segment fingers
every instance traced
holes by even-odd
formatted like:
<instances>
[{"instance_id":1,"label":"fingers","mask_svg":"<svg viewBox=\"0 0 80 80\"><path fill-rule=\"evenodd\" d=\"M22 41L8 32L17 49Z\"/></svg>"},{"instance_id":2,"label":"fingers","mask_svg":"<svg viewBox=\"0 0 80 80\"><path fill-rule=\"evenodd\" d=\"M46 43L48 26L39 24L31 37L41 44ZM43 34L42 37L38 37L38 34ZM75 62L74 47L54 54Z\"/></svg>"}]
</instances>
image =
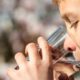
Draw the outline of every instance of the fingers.
<instances>
[{"instance_id":1,"label":"fingers","mask_svg":"<svg viewBox=\"0 0 80 80\"><path fill-rule=\"evenodd\" d=\"M15 56L16 61L19 66L19 67L23 68L27 62L30 62L35 64L39 62L41 59L38 49L38 48L35 43L31 43L27 45L25 49L25 54L28 55L29 59L29 61L27 61L27 60L23 54L21 53L17 53ZM42 53L41 51L42 56L42 60L48 63L49 61L50 63L51 53L50 48L47 42L44 38L40 37L38 39L39 48L40 46Z\"/></svg>"},{"instance_id":2,"label":"fingers","mask_svg":"<svg viewBox=\"0 0 80 80\"><path fill-rule=\"evenodd\" d=\"M30 62L34 63L38 63L37 62L40 58L38 51L38 49L35 43L31 43L27 45L25 50L26 54L27 52L29 57Z\"/></svg>"},{"instance_id":3,"label":"fingers","mask_svg":"<svg viewBox=\"0 0 80 80\"><path fill-rule=\"evenodd\" d=\"M39 48L40 47L42 51L42 57L43 61L48 62L50 61L50 52L51 54L49 46L47 42L44 38L40 37L38 39Z\"/></svg>"},{"instance_id":4,"label":"fingers","mask_svg":"<svg viewBox=\"0 0 80 80\"><path fill-rule=\"evenodd\" d=\"M17 63L20 68L24 68L25 64L26 66L27 61L25 57L22 53L18 52L20 53L18 53L15 55L15 59Z\"/></svg>"},{"instance_id":5,"label":"fingers","mask_svg":"<svg viewBox=\"0 0 80 80\"><path fill-rule=\"evenodd\" d=\"M8 69L7 74L8 76L13 79L16 80L16 79L14 79L16 77L16 78L19 77L17 76L17 71L13 69ZM16 76L14 77L14 76Z\"/></svg>"},{"instance_id":6,"label":"fingers","mask_svg":"<svg viewBox=\"0 0 80 80\"><path fill-rule=\"evenodd\" d=\"M31 43L26 46L25 51L26 53L24 54L28 54L29 58L29 60L28 62L26 58L22 53L18 53L15 55L15 59L19 67L19 69L18 70L12 69L14 70L10 69L8 71L8 75L14 80L31 80L36 79L34 80L38 79L38 77L45 80L46 79L48 78L46 77L48 73L47 74L49 66L48 64L50 63L50 53L49 46L46 40L41 37L39 38L38 39L38 43L40 48L42 52L41 51L42 57L41 59L40 57L38 48L35 43ZM37 62L38 65L36 65ZM37 78L36 76L37 74ZM44 61L46 62L43 62ZM29 64L30 63L32 64Z\"/></svg>"}]
</instances>

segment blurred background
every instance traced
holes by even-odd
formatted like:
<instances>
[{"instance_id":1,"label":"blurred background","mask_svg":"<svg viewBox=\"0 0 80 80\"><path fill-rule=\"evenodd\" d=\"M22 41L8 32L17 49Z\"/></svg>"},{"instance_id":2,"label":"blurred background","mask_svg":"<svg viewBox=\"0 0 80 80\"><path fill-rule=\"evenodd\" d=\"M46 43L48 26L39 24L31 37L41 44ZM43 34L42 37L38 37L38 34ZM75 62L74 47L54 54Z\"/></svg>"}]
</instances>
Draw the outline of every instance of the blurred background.
<instances>
[{"instance_id":1,"label":"blurred background","mask_svg":"<svg viewBox=\"0 0 80 80\"><path fill-rule=\"evenodd\" d=\"M18 52L22 51L24 54L24 50L25 46L26 45L30 42L36 42L36 40L38 37L39 36L43 36L47 39L50 34L53 33L58 26L62 26L64 25L62 19L61 19L57 8L54 3L53 4L51 0L0 0L0 80L9 80L6 74L6 71L8 67L14 66L16 65L15 63L14 56L16 52Z\"/></svg>"}]
</instances>

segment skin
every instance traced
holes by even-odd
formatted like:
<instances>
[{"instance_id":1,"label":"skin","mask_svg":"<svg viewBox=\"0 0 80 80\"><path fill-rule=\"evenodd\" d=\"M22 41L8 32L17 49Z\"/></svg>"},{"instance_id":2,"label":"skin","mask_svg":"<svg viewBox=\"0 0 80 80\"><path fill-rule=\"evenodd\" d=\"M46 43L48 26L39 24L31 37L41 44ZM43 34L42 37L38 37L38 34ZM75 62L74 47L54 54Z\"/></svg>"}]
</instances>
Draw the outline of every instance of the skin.
<instances>
[{"instance_id":1,"label":"skin","mask_svg":"<svg viewBox=\"0 0 80 80\"><path fill-rule=\"evenodd\" d=\"M52 66L51 52L50 47L46 40L42 37L39 37L37 42L39 46L41 49L42 59L38 52L38 49L35 43L30 43L26 46L25 50L25 54L29 56L29 61L27 61L25 55L24 57L23 53L20 52L15 55L15 59L17 64L19 67L19 69L15 70L17 69L11 69L9 68L7 72L7 73L11 80L55 80L59 80L57 79L59 74L57 73L58 71L61 72L61 71L65 73L69 76L73 73L74 73L74 69L71 69L73 68L69 65L61 63L62 64L57 64ZM51 70L50 74L49 71L49 70ZM66 69L65 67L66 65ZM49 75L49 79L48 78Z\"/></svg>"},{"instance_id":2,"label":"skin","mask_svg":"<svg viewBox=\"0 0 80 80\"><path fill-rule=\"evenodd\" d=\"M28 55L29 57L29 61L25 59L27 58L23 55L24 54L20 52L15 55L15 59L17 64L19 67L19 69L15 69L15 68L13 69L9 68L7 72L7 74L10 78L12 80L59 80L57 79L59 75L58 72L62 72L67 74L69 77L73 72L74 74L74 69L71 69L73 68L69 65L63 63L59 64L61 63L57 63L57 64L52 66L51 52L50 48L51 48L48 44L46 40L42 37L39 37L37 42L38 44L41 49L42 59L41 56L39 54L38 49L35 43L30 43L26 46L25 51L25 55ZM49 71L49 70L51 70L50 74ZM66 65L66 69L65 67ZM49 75L49 79L48 77Z\"/></svg>"},{"instance_id":3,"label":"skin","mask_svg":"<svg viewBox=\"0 0 80 80\"><path fill-rule=\"evenodd\" d=\"M79 61L80 59L80 36L79 38L80 34L80 7L79 9L80 5L80 0L61 0L59 4L59 7L60 13L66 25L67 30L68 34L68 37L67 35L66 39L64 43L64 47L67 51L69 48L72 52L73 51L75 59Z\"/></svg>"},{"instance_id":4,"label":"skin","mask_svg":"<svg viewBox=\"0 0 80 80\"><path fill-rule=\"evenodd\" d=\"M9 77L13 80L48 80L48 70L50 66L51 62L51 55L49 54L51 54L49 46L47 42L43 37L39 37L37 42L38 42L39 47L41 48L42 58L41 58L39 54L38 49L35 43L30 43L26 46L25 50L25 54L29 56L29 61L27 61L25 56L21 53L17 53L15 56L15 58L16 62L19 67L19 69L17 70L13 69L9 69L7 73Z\"/></svg>"},{"instance_id":5,"label":"skin","mask_svg":"<svg viewBox=\"0 0 80 80\"><path fill-rule=\"evenodd\" d=\"M26 46L25 50L25 54L28 55L30 60L28 62L25 57L22 53L18 53L15 55L15 59L19 68L18 70L13 69L9 69L7 73L12 80L48 80L48 70L51 65L52 61L51 56L51 52L49 46L47 42L44 38L40 37L39 37L37 42L39 45L39 46L41 49L42 59L38 53L38 49L35 43L30 43ZM74 56L76 60L80 60L80 36L79 38L80 32L80 26L79 28L80 24L80 0L61 0L59 4L59 7L60 13L66 25L67 30L68 34L68 35L65 40L64 44L64 48L67 50L69 50L73 51ZM68 75L67 71L68 71L70 75L70 69L71 70L69 66L66 65L67 68L65 68L69 70L66 70L63 68L65 64L58 64L56 65L60 65L58 66L57 67L53 66L56 68L54 69L59 71L61 70L67 73ZM54 80L58 80L56 78L56 76ZM60 66L62 66L63 67L59 67ZM72 73L73 71L73 70L71 71Z\"/></svg>"}]
</instances>

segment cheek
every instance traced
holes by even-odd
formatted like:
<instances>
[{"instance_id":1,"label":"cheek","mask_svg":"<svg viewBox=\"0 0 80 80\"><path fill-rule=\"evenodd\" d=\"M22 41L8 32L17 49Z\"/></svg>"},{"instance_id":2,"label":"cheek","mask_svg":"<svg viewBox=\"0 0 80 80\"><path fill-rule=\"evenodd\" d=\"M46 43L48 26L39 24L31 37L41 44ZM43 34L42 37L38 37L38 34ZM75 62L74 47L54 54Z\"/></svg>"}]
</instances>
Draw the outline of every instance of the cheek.
<instances>
[{"instance_id":1,"label":"cheek","mask_svg":"<svg viewBox=\"0 0 80 80\"><path fill-rule=\"evenodd\" d=\"M80 22L77 26L77 27L70 28L69 24L67 27L67 31L69 35L78 46L80 47Z\"/></svg>"},{"instance_id":2,"label":"cheek","mask_svg":"<svg viewBox=\"0 0 80 80\"><path fill-rule=\"evenodd\" d=\"M79 46L80 46L80 25L76 30L76 41Z\"/></svg>"},{"instance_id":3,"label":"cheek","mask_svg":"<svg viewBox=\"0 0 80 80\"><path fill-rule=\"evenodd\" d=\"M79 61L80 61L80 26L75 29L73 28L74 29L67 28L68 33L76 44L77 45L76 50L73 55L74 55L75 59Z\"/></svg>"},{"instance_id":4,"label":"cheek","mask_svg":"<svg viewBox=\"0 0 80 80\"><path fill-rule=\"evenodd\" d=\"M80 21L76 27L75 26L71 28L70 26L72 26L64 21L66 25L68 35L71 37L74 42L79 48L80 50Z\"/></svg>"},{"instance_id":5,"label":"cheek","mask_svg":"<svg viewBox=\"0 0 80 80\"><path fill-rule=\"evenodd\" d=\"M76 34L75 30L72 28L70 28L70 25L67 25L67 32L70 37L74 40L75 40Z\"/></svg>"},{"instance_id":6,"label":"cheek","mask_svg":"<svg viewBox=\"0 0 80 80\"><path fill-rule=\"evenodd\" d=\"M70 29L68 27L68 32L71 37L75 43L76 45L76 49L73 55L74 55L75 59L79 61L80 61L80 26L78 25L79 26L75 29L76 28Z\"/></svg>"},{"instance_id":7,"label":"cheek","mask_svg":"<svg viewBox=\"0 0 80 80\"><path fill-rule=\"evenodd\" d=\"M77 61L80 61L80 49L77 47L76 51L74 52L73 53L74 56Z\"/></svg>"}]
</instances>

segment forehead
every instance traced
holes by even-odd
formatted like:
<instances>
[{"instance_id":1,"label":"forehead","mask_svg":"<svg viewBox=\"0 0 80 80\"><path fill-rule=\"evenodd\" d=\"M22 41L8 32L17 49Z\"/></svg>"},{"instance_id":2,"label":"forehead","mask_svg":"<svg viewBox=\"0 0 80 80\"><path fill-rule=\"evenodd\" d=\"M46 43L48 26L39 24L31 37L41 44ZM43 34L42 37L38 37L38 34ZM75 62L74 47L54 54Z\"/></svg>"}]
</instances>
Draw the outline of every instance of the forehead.
<instances>
[{"instance_id":1,"label":"forehead","mask_svg":"<svg viewBox=\"0 0 80 80\"><path fill-rule=\"evenodd\" d=\"M80 13L80 0L61 0L59 4L59 9L62 16L67 13Z\"/></svg>"}]
</instances>

